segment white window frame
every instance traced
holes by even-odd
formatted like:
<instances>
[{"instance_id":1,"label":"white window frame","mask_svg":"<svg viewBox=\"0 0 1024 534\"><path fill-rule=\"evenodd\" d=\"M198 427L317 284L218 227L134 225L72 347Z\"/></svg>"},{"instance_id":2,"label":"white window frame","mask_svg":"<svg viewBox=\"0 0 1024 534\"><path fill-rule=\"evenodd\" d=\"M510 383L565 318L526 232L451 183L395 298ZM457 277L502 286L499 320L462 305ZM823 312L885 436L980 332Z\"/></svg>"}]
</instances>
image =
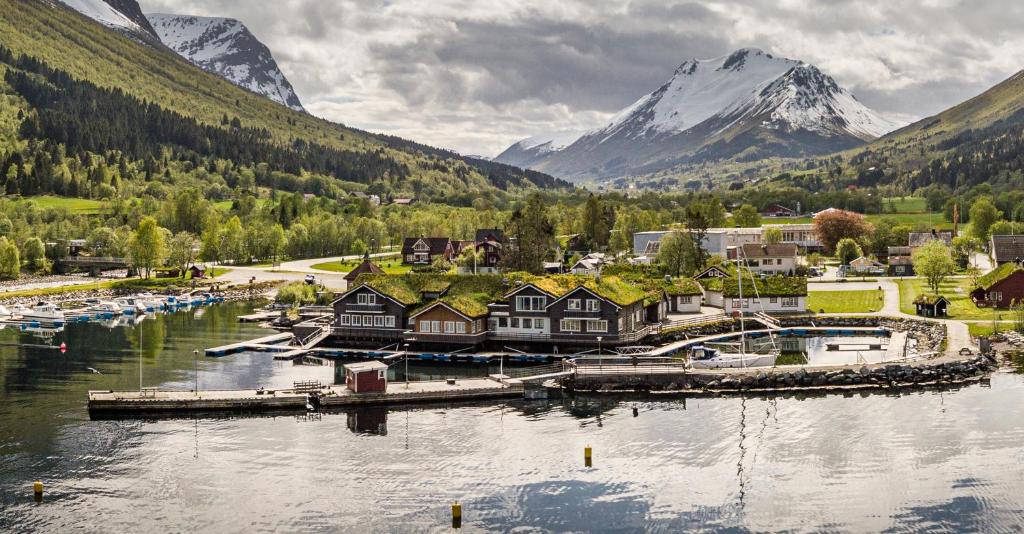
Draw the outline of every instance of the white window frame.
<instances>
[{"instance_id":1,"label":"white window frame","mask_svg":"<svg viewBox=\"0 0 1024 534\"><path fill-rule=\"evenodd\" d=\"M376 305L376 294L370 293L361 293L357 295L357 303L360 305Z\"/></svg>"},{"instance_id":2,"label":"white window frame","mask_svg":"<svg viewBox=\"0 0 1024 534\"><path fill-rule=\"evenodd\" d=\"M542 296L516 296L516 307L517 311L541 311L545 309L547 297Z\"/></svg>"},{"instance_id":3,"label":"white window frame","mask_svg":"<svg viewBox=\"0 0 1024 534\"><path fill-rule=\"evenodd\" d=\"M350 317L349 315L345 315L343 314L338 317L340 327L341 326L349 326L351 323Z\"/></svg>"},{"instance_id":4,"label":"white window frame","mask_svg":"<svg viewBox=\"0 0 1024 534\"><path fill-rule=\"evenodd\" d=\"M608 333L608 320L587 320L587 333Z\"/></svg>"},{"instance_id":5,"label":"white window frame","mask_svg":"<svg viewBox=\"0 0 1024 534\"><path fill-rule=\"evenodd\" d=\"M544 329L546 326L546 319L544 318L534 318L533 321L535 330L536 329Z\"/></svg>"},{"instance_id":6,"label":"white window frame","mask_svg":"<svg viewBox=\"0 0 1024 534\"><path fill-rule=\"evenodd\" d=\"M561 319L560 326L560 330L564 332L580 332L582 327L581 321L578 319Z\"/></svg>"},{"instance_id":7,"label":"white window frame","mask_svg":"<svg viewBox=\"0 0 1024 534\"><path fill-rule=\"evenodd\" d=\"M394 328L395 326L395 316L386 316L385 319L385 327L388 328Z\"/></svg>"},{"instance_id":8,"label":"white window frame","mask_svg":"<svg viewBox=\"0 0 1024 534\"><path fill-rule=\"evenodd\" d=\"M521 327L524 329L532 329L533 327L533 322L532 318L522 318L521 321Z\"/></svg>"},{"instance_id":9,"label":"white window frame","mask_svg":"<svg viewBox=\"0 0 1024 534\"><path fill-rule=\"evenodd\" d=\"M444 333L451 334L455 333L456 329L455 324L457 323L454 321L444 321Z\"/></svg>"},{"instance_id":10,"label":"white window frame","mask_svg":"<svg viewBox=\"0 0 1024 534\"><path fill-rule=\"evenodd\" d=\"M599 300L595 299L586 299L586 312L596 312L600 310L600 304Z\"/></svg>"},{"instance_id":11,"label":"white window frame","mask_svg":"<svg viewBox=\"0 0 1024 534\"><path fill-rule=\"evenodd\" d=\"M383 369L379 369L378 372L378 380L384 380L385 378L385 370Z\"/></svg>"},{"instance_id":12,"label":"white window frame","mask_svg":"<svg viewBox=\"0 0 1024 534\"><path fill-rule=\"evenodd\" d=\"M510 327L516 329L520 328L520 324L521 324L520 318L516 317L514 317L510 319Z\"/></svg>"},{"instance_id":13,"label":"white window frame","mask_svg":"<svg viewBox=\"0 0 1024 534\"><path fill-rule=\"evenodd\" d=\"M571 311L577 311L581 310L581 299L568 299L567 304L567 309Z\"/></svg>"},{"instance_id":14,"label":"white window frame","mask_svg":"<svg viewBox=\"0 0 1024 534\"><path fill-rule=\"evenodd\" d=\"M742 307L741 300L737 298L732 298L731 301L731 308L734 309L739 309Z\"/></svg>"},{"instance_id":15,"label":"white window frame","mask_svg":"<svg viewBox=\"0 0 1024 534\"><path fill-rule=\"evenodd\" d=\"M792 307L794 308L798 306L799 299L796 297L782 297L781 307Z\"/></svg>"},{"instance_id":16,"label":"white window frame","mask_svg":"<svg viewBox=\"0 0 1024 534\"><path fill-rule=\"evenodd\" d=\"M691 295L687 295L685 296L679 296L678 299L678 304L682 305L685 304L692 304L693 297Z\"/></svg>"},{"instance_id":17,"label":"white window frame","mask_svg":"<svg viewBox=\"0 0 1024 534\"><path fill-rule=\"evenodd\" d=\"M456 333L459 334L465 334L466 332L466 325L464 322L458 321L460 322L456 322Z\"/></svg>"},{"instance_id":18,"label":"white window frame","mask_svg":"<svg viewBox=\"0 0 1024 534\"><path fill-rule=\"evenodd\" d=\"M382 316L374 316L373 321L373 326L379 328L384 327L384 317Z\"/></svg>"}]
</instances>

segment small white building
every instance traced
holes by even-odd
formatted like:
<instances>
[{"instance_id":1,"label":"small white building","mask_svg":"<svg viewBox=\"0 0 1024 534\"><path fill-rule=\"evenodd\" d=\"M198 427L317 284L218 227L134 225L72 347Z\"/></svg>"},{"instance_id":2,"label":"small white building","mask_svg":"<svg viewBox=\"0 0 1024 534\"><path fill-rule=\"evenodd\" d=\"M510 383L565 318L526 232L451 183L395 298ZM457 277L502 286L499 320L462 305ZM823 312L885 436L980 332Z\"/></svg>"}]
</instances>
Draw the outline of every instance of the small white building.
<instances>
[{"instance_id":1,"label":"small white building","mask_svg":"<svg viewBox=\"0 0 1024 534\"><path fill-rule=\"evenodd\" d=\"M602 253L592 253L585 256L579 260L569 269L572 274L598 275L601 268L606 262L606 256Z\"/></svg>"},{"instance_id":2,"label":"small white building","mask_svg":"<svg viewBox=\"0 0 1024 534\"><path fill-rule=\"evenodd\" d=\"M850 271L857 273L871 273L869 272L884 273L886 270L886 266L880 262L864 256L860 256L850 262Z\"/></svg>"},{"instance_id":3,"label":"small white building","mask_svg":"<svg viewBox=\"0 0 1024 534\"><path fill-rule=\"evenodd\" d=\"M763 312L771 314L782 314L805 313L807 306L807 287L806 278L774 276L751 280L745 277L743 281L743 298L740 298L739 285L737 278L712 278L701 280L705 293L705 302L707 306L720 308L730 315L739 311L748 314Z\"/></svg>"},{"instance_id":4,"label":"small white building","mask_svg":"<svg viewBox=\"0 0 1024 534\"><path fill-rule=\"evenodd\" d=\"M779 243L777 244L747 244L738 248L730 249L728 255L730 259L741 259L750 270L760 275L791 275L795 273L798 248L794 243Z\"/></svg>"},{"instance_id":5,"label":"small white building","mask_svg":"<svg viewBox=\"0 0 1024 534\"><path fill-rule=\"evenodd\" d=\"M810 223L802 224L776 224L764 225L763 228L766 232L770 228L779 230L781 234L781 243L792 243L805 250L809 251L820 252L823 248L814 229L814 225Z\"/></svg>"}]
</instances>

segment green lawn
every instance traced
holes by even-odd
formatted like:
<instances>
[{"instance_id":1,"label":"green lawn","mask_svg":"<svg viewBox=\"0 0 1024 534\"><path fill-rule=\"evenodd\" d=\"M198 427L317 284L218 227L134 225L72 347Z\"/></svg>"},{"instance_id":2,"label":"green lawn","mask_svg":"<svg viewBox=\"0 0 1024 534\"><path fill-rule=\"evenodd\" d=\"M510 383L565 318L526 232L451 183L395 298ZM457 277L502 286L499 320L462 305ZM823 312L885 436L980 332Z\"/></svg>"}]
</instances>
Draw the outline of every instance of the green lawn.
<instances>
[{"instance_id":1,"label":"green lawn","mask_svg":"<svg viewBox=\"0 0 1024 534\"><path fill-rule=\"evenodd\" d=\"M867 313L879 311L882 307L884 296L882 291L876 289L872 290L830 291L809 291L807 308L814 312L819 312L823 309L825 313Z\"/></svg>"},{"instance_id":2,"label":"green lawn","mask_svg":"<svg viewBox=\"0 0 1024 534\"><path fill-rule=\"evenodd\" d=\"M947 279L940 287L940 294L950 300L950 306L948 312L950 318L966 320L976 319L985 320L991 320L994 314L993 310L988 308L978 308L969 297L971 289L969 279L963 278ZM896 281L900 289L900 307L902 312L915 315L916 311L913 301L919 294L931 292L924 279L905 279ZM1006 310L998 310L994 313L1002 315L1004 319L1008 317L1010 312Z\"/></svg>"},{"instance_id":3,"label":"green lawn","mask_svg":"<svg viewBox=\"0 0 1024 534\"><path fill-rule=\"evenodd\" d=\"M413 266L402 264L400 258L396 256L395 257L379 258L375 258L373 262L383 269L386 274L404 274L410 272ZM362 260L339 262L328 262L312 265L312 269L343 273L349 272L362 263Z\"/></svg>"},{"instance_id":4,"label":"green lawn","mask_svg":"<svg viewBox=\"0 0 1024 534\"><path fill-rule=\"evenodd\" d=\"M866 220L874 224L882 219L889 218L895 220L901 224L915 225L919 223L932 227L944 229L951 229L953 224L945 220L943 213L883 213L881 214L869 214L864 216ZM813 223L813 217L786 218L774 218L766 217L762 219L762 224L808 224Z\"/></svg>"},{"instance_id":5,"label":"green lawn","mask_svg":"<svg viewBox=\"0 0 1024 534\"><path fill-rule=\"evenodd\" d=\"M86 215L97 214L104 210L104 203L100 201L88 199L50 196L25 197L17 202L30 202L41 208L50 208L67 209L70 213Z\"/></svg>"}]
</instances>

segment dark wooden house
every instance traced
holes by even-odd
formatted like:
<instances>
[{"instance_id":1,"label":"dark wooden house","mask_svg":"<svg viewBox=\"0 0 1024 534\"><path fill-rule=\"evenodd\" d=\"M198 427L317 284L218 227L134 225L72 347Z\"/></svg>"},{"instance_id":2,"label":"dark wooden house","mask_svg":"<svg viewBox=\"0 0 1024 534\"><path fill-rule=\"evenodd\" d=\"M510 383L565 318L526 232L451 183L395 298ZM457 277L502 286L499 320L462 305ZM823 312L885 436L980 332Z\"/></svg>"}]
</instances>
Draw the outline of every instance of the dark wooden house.
<instances>
[{"instance_id":1,"label":"dark wooden house","mask_svg":"<svg viewBox=\"0 0 1024 534\"><path fill-rule=\"evenodd\" d=\"M395 297L363 283L344 293L332 303L334 314L334 325L332 331L334 335L352 341L395 341L401 339L406 324L409 305Z\"/></svg>"},{"instance_id":2,"label":"dark wooden house","mask_svg":"<svg viewBox=\"0 0 1024 534\"><path fill-rule=\"evenodd\" d=\"M381 274L385 271L370 260L369 253L365 253L363 260L358 266L344 276L344 280L347 282L348 286L351 286L359 275L366 273L373 274Z\"/></svg>"},{"instance_id":3,"label":"dark wooden house","mask_svg":"<svg viewBox=\"0 0 1024 534\"><path fill-rule=\"evenodd\" d=\"M948 308L950 303L948 299L941 295L923 294L914 299L917 315L928 317L946 317L948 313Z\"/></svg>"},{"instance_id":4,"label":"dark wooden house","mask_svg":"<svg viewBox=\"0 0 1024 534\"><path fill-rule=\"evenodd\" d=\"M449 237L421 237L405 238L402 250L402 259L404 264L423 265L430 265L437 257L442 257L450 262L456 256L455 246Z\"/></svg>"},{"instance_id":5,"label":"dark wooden house","mask_svg":"<svg viewBox=\"0 0 1024 534\"><path fill-rule=\"evenodd\" d=\"M913 263L910 256L890 256L887 271L889 276L914 276Z\"/></svg>"},{"instance_id":6,"label":"dark wooden house","mask_svg":"<svg viewBox=\"0 0 1024 534\"><path fill-rule=\"evenodd\" d=\"M585 340L591 344L600 336L604 342L618 343L635 341L641 337L638 333L643 327L644 309L643 297L617 302L605 297L586 287L581 286L566 293L549 304L548 313L552 339L556 341L572 341Z\"/></svg>"},{"instance_id":7,"label":"dark wooden house","mask_svg":"<svg viewBox=\"0 0 1024 534\"><path fill-rule=\"evenodd\" d=\"M1013 262L1019 263L1024 261L1024 235L993 235L990 239L990 255L997 266Z\"/></svg>"},{"instance_id":8,"label":"dark wooden house","mask_svg":"<svg viewBox=\"0 0 1024 534\"><path fill-rule=\"evenodd\" d=\"M550 335L550 324L547 307L556 297L532 284L527 284L517 287L505 295L501 302L489 303L489 329L494 337L506 340L540 340L547 339Z\"/></svg>"},{"instance_id":9,"label":"dark wooden house","mask_svg":"<svg viewBox=\"0 0 1024 534\"><path fill-rule=\"evenodd\" d=\"M485 304L473 301L467 297L446 299L434 302L412 313L410 317L412 328L403 335L407 341L422 343L440 343L452 345L478 345L487 338L487 308Z\"/></svg>"}]
</instances>

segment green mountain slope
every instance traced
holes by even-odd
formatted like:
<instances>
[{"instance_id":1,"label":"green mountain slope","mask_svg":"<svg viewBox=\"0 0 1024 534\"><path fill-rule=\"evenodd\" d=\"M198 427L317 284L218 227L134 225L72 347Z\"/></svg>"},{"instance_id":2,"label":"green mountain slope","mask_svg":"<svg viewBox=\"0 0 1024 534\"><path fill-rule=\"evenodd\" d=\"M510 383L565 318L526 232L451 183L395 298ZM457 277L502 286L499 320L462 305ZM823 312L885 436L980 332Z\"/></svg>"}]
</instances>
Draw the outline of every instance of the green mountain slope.
<instances>
[{"instance_id":1,"label":"green mountain slope","mask_svg":"<svg viewBox=\"0 0 1024 534\"><path fill-rule=\"evenodd\" d=\"M377 187L377 191L387 194L414 194L443 201L457 195L468 199L479 192L497 196L537 187L562 187L566 185L542 174L460 157L456 154L407 141L363 132L290 110L195 67L170 51L138 43L59 4L41 0L9 0L0 12L0 44L17 55L23 54L38 59L48 67L103 88L120 90L132 97L194 120L201 125L229 129L224 117L236 118L246 128L265 133L268 142L290 149L299 140L348 154L372 153L374 158L390 160L403 170L400 175L368 176L360 185ZM13 118L30 111L24 99L19 99L5 84L0 105L0 142L13 143L12 127L19 121Z\"/></svg>"}]
</instances>

